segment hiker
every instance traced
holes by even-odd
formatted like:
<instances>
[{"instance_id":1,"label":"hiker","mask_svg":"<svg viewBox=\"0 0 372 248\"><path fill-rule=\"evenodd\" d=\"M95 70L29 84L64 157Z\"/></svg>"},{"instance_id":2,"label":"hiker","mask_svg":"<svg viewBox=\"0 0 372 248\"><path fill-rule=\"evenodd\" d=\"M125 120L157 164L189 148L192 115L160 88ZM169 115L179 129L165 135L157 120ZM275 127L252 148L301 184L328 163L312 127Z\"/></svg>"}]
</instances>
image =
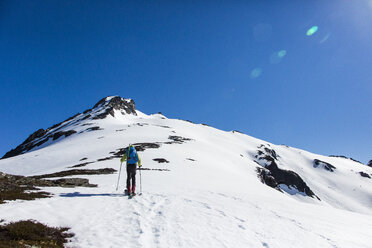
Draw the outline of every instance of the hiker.
<instances>
[{"instance_id":1,"label":"hiker","mask_svg":"<svg viewBox=\"0 0 372 248\"><path fill-rule=\"evenodd\" d=\"M136 175L137 163L138 161L138 166L141 167L141 160L137 152L133 146L129 145L126 150L126 151L121 159L121 162L127 161L126 163L127 177L127 181L125 193L128 195L135 195ZM132 179L132 185L130 182Z\"/></svg>"}]
</instances>

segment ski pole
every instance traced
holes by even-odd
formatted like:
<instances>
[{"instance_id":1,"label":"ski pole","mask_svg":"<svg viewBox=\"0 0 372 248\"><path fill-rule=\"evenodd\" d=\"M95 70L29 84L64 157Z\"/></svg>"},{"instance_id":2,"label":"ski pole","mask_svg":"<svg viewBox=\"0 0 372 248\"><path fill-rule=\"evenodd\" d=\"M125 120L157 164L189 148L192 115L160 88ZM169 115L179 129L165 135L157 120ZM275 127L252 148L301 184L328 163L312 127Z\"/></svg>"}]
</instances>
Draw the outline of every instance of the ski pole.
<instances>
[{"instance_id":1,"label":"ski pole","mask_svg":"<svg viewBox=\"0 0 372 248\"><path fill-rule=\"evenodd\" d=\"M139 172L140 172L140 195L142 195L142 182L141 182L141 171L142 169L140 168ZM141 166L142 167L142 166Z\"/></svg>"},{"instance_id":2,"label":"ski pole","mask_svg":"<svg viewBox=\"0 0 372 248\"><path fill-rule=\"evenodd\" d=\"M118 178L116 189L117 192L119 184L119 183L121 171L122 164L121 162L120 166Z\"/></svg>"}]
</instances>

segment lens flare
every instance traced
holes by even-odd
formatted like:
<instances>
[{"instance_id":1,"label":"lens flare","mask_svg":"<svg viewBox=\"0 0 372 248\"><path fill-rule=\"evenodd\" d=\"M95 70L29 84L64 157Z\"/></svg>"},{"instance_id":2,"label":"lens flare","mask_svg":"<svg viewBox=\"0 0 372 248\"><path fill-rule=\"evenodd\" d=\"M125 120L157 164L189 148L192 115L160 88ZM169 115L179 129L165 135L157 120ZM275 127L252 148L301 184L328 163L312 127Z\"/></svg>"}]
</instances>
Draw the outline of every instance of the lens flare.
<instances>
[{"instance_id":1,"label":"lens flare","mask_svg":"<svg viewBox=\"0 0 372 248\"><path fill-rule=\"evenodd\" d=\"M280 50L278 53L278 57L283 58L286 54L287 53L286 50Z\"/></svg>"},{"instance_id":2,"label":"lens flare","mask_svg":"<svg viewBox=\"0 0 372 248\"><path fill-rule=\"evenodd\" d=\"M276 52L275 52L271 54L270 59L270 63L273 64L279 64L286 55L286 50L281 50Z\"/></svg>"},{"instance_id":3,"label":"lens flare","mask_svg":"<svg viewBox=\"0 0 372 248\"><path fill-rule=\"evenodd\" d=\"M310 28L306 33L307 36L310 36L317 32L318 28L318 26L314 26Z\"/></svg>"},{"instance_id":4,"label":"lens flare","mask_svg":"<svg viewBox=\"0 0 372 248\"><path fill-rule=\"evenodd\" d=\"M254 79L259 77L262 73L262 68L256 67L258 68L254 68L251 72L250 75L251 79Z\"/></svg>"},{"instance_id":5,"label":"lens flare","mask_svg":"<svg viewBox=\"0 0 372 248\"><path fill-rule=\"evenodd\" d=\"M319 42L320 44L323 43L329 39L330 35L331 34L327 34L327 35L323 37L323 39Z\"/></svg>"}]
</instances>

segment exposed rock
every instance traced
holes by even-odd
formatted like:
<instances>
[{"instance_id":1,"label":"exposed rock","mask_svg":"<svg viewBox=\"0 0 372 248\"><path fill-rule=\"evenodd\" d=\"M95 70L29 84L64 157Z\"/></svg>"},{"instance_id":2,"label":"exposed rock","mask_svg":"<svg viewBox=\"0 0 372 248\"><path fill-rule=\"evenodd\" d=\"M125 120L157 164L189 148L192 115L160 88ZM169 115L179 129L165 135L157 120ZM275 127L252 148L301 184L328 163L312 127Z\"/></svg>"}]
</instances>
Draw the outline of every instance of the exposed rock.
<instances>
[{"instance_id":1,"label":"exposed rock","mask_svg":"<svg viewBox=\"0 0 372 248\"><path fill-rule=\"evenodd\" d=\"M91 131L104 130L99 127L99 126L96 126L88 128L84 131Z\"/></svg>"},{"instance_id":2,"label":"exposed rock","mask_svg":"<svg viewBox=\"0 0 372 248\"><path fill-rule=\"evenodd\" d=\"M80 161L87 160L87 158L85 157L81 159L80 160Z\"/></svg>"},{"instance_id":3,"label":"exposed rock","mask_svg":"<svg viewBox=\"0 0 372 248\"><path fill-rule=\"evenodd\" d=\"M131 144L135 147L136 151L145 151L147 149L156 149L160 147L160 143L134 143L136 144ZM126 153L126 150L125 151Z\"/></svg>"},{"instance_id":4,"label":"exposed rock","mask_svg":"<svg viewBox=\"0 0 372 248\"><path fill-rule=\"evenodd\" d=\"M43 129L40 129L38 130L29 136L22 144L28 143L32 141L45 135L47 131Z\"/></svg>"},{"instance_id":5,"label":"exposed rock","mask_svg":"<svg viewBox=\"0 0 372 248\"><path fill-rule=\"evenodd\" d=\"M167 138L173 141L171 142L163 142L166 144L171 144L175 143L180 144L184 143L185 141L189 141L193 140L190 138L186 138L179 136L170 136Z\"/></svg>"},{"instance_id":6,"label":"exposed rock","mask_svg":"<svg viewBox=\"0 0 372 248\"><path fill-rule=\"evenodd\" d=\"M93 123L86 123L84 124L80 125L82 126L87 126L95 124Z\"/></svg>"},{"instance_id":7,"label":"exposed rock","mask_svg":"<svg viewBox=\"0 0 372 248\"><path fill-rule=\"evenodd\" d=\"M3 173L0 172L0 204L5 203L5 201L21 199L22 200L33 200L39 198L43 198L52 197L48 192L39 191L40 189L35 187L35 184L29 180L25 180L23 176L15 176ZM31 189L34 192L30 192Z\"/></svg>"},{"instance_id":8,"label":"exposed rock","mask_svg":"<svg viewBox=\"0 0 372 248\"><path fill-rule=\"evenodd\" d=\"M193 161L193 162L197 160L190 158L186 158L186 160Z\"/></svg>"},{"instance_id":9,"label":"exposed rock","mask_svg":"<svg viewBox=\"0 0 372 248\"><path fill-rule=\"evenodd\" d=\"M62 136L68 137L69 136L77 132L74 130L70 130L68 131L60 131L56 133L53 134L53 140L55 140L61 137Z\"/></svg>"},{"instance_id":10,"label":"exposed rock","mask_svg":"<svg viewBox=\"0 0 372 248\"><path fill-rule=\"evenodd\" d=\"M320 167L328 171L333 172L336 168L336 167L326 162L316 159L314 159L313 163L313 167L316 168Z\"/></svg>"},{"instance_id":11,"label":"exposed rock","mask_svg":"<svg viewBox=\"0 0 372 248\"><path fill-rule=\"evenodd\" d=\"M89 113L92 109L88 109L84 111L83 114L85 114Z\"/></svg>"},{"instance_id":12,"label":"exposed rock","mask_svg":"<svg viewBox=\"0 0 372 248\"><path fill-rule=\"evenodd\" d=\"M363 172L359 172L359 173L362 177L371 178L370 175L366 174L368 173Z\"/></svg>"},{"instance_id":13,"label":"exposed rock","mask_svg":"<svg viewBox=\"0 0 372 248\"><path fill-rule=\"evenodd\" d=\"M232 130L232 133L236 133L245 134L243 132L236 130Z\"/></svg>"},{"instance_id":14,"label":"exposed rock","mask_svg":"<svg viewBox=\"0 0 372 248\"><path fill-rule=\"evenodd\" d=\"M168 169L164 169L150 168L145 168L142 167L138 168L138 170L142 170L155 171L171 171Z\"/></svg>"},{"instance_id":15,"label":"exposed rock","mask_svg":"<svg viewBox=\"0 0 372 248\"><path fill-rule=\"evenodd\" d=\"M142 126L147 126L150 124L144 123L136 123L133 125Z\"/></svg>"},{"instance_id":16,"label":"exposed rock","mask_svg":"<svg viewBox=\"0 0 372 248\"><path fill-rule=\"evenodd\" d=\"M294 188L308 196L315 197L320 200L297 173L289 170L285 170L278 168L276 161L279 156L274 150L269 148L264 145L260 145L260 149L255 157L255 162L264 168L258 167L257 170L258 176L263 183L282 192L282 191L279 187L280 184L284 184L290 188Z\"/></svg>"},{"instance_id":17,"label":"exposed rock","mask_svg":"<svg viewBox=\"0 0 372 248\"><path fill-rule=\"evenodd\" d=\"M85 163L81 163L70 167L70 168L74 168L83 167L89 164L94 163L92 162L83 162Z\"/></svg>"},{"instance_id":18,"label":"exposed rock","mask_svg":"<svg viewBox=\"0 0 372 248\"><path fill-rule=\"evenodd\" d=\"M108 100L108 97L102 98L99 102L94 105L93 109L97 108L102 107L106 110L102 113L93 118L94 119L101 119L106 118L109 114L114 117L115 116L114 111L114 110L118 110L122 112L122 114L130 114L137 115L135 108L135 104L133 100L127 100L122 98L118 96L116 96Z\"/></svg>"},{"instance_id":19,"label":"exposed rock","mask_svg":"<svg viewBox=\"0 0 372 248\"><path fill-rule=\"evenodd\" d=\"M97 159L98 162L103 161L110 160L116 157L117 156L112 156L108 157Z\"/></svg>"},{"instance_id":20,"label":"exposed rock","mask_svg":"<svg viewBox=\"0 0 372 248\"><path fill-rule=\"evenodd\" d=\"M168 163L170 162L163 158L156 158L152 160L159 162L157 163Z\"/></svg>"},{"instance_id":21,"label":"exposed rock","mask_svg":"<svg viewBox=\"0 0 372 248\"><path fill-rule=\"evenodd\" d=\"M85 120L90 118L92 116L89 114L87 115L80 120Z\"/></svg>"},{"instance_id":22,"label":"exposed rock","mask_svg":"<svg viewBox=\"0 0 372 248\"><path fill-rule=\"evenodd\" d=\"M53 187L57 186L62 187L97 187L97 185L95 184L90 184L88 179L78 178L61 178L63 179L49 180L40 180L40 184L37 185L40 186L48 186Z\"/></svg>"},{"instance_id":23,"label":"exposed rock","mask_svg":"<svg viewBox=\"0 0 372 248\"><path fill-rule=\"evenodd\" d=\"M372 160L370 160L367 164L367 166L372 167Z\"/></svg>"},{"instance_id":24,"label":"exposed rock","mask_svg":"<svg viewBox=\"0 0 372 248\"><path fill-rule=\"evenodd\" d=\"M101 169L76 169L64 171L48 174L33 176L32 176L29 178L39 179L43 178L60 177L75 175L87 175L106 174L111 174L115 172L116 172L116 170L112 168L105 168Z\"/></svg>"},{"instance_id":25,"label":"exposed rock","mask_svg":"<svg viewBox=\"0 0 372 248\"><path fill-rule=\"evenodd\" d=\"M136 150L137 152L141 152L146 150L147 149L155 149L160 147L160 143L134 143L136 144L132 144ZM125 148L119 148L115 151L110 152L110 154L113 154L113 156L107 158L121 158L127 151L127 147Z\"/></svg>"},{"instance_id":26,"label":"exposed rock","mask_svg":"<svg viewBox=\"0 0 372 248\"><path fill-rule=\"evenodd\" d=\"M182 120L193 124L195 124L193 121L189 120Z\"/></svg>"},{"instance_id":27,"label":"exposed rock","mask_svg":"<svg viewBox=\"0 0 372 248\"><path fill-rule=\"evenodd\" d=\"M156 126L164 128L171 128L169 126L161 125L153 125Z\"/></svg>"},{"instance_id":28,"label":"exposed rock","mask_svg":"<svg viewBox=\"0 0 372 248\"><path fill-rule=\"evenodd\" d=\"M55 132L61 129L66 127L75 121L72 120L74 119L80 115L80 113L78 113L76 114L75 115L70 117L62 122L59 123L54 126L59 126L58 128L53 130L53 128L53 126L47 129L47 131L49 131L54 130L52 131Z\"/></svg>"},{"instance_id":29,"label":"exposed rock","mask_svg":"<svg viewBox=\"0 0 372 248\"><path fill-rule=\"evenodd\" d=\"M256 167L256 168L258 175L259 179L260 177L261 182L267 185L280 191L282 191L278 188L278 184L276 180L271 174L269 170L261 167Z\"/></svg>"},{"instance_id":30,"label":"exposed rock","mask_svg":"<svg viewBox=\"0 0 372 248\"><path fill-rule=\"evenodd\" d=\"M68 178L53 180L49 180L41 179L41 177L29 177L13 175L2 173L0 171L0 204L8 200L15 200L19 199L26 200L33 200L38 198L42 198L51 197L51 194L46 192L40 191L39 187L95 187L98 185L90 184L88 179L78 178ZM34 192L30 192L31 189Z\"/></svg>"}]
</instances>

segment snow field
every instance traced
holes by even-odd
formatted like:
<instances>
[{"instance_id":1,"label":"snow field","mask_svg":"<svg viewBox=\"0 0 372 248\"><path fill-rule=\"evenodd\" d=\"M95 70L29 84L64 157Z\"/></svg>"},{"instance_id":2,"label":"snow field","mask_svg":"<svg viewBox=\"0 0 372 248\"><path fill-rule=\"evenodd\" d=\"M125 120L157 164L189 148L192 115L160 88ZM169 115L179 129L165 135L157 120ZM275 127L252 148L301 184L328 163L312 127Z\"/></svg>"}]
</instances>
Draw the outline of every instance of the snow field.
<instances>
[{"instance_id":1,"label":"snow field","mask_svg":"<svg viewBox=\"0 0 372 248\"><path fill-rule=\"evenodd\" d=\"M361 177L357 172L362 171L372 174L372 169L349 160L313 154L299 149L275 145L240 133L226 132L210 127L178 120L166 119L161 115L147 115L140 113L138 117L124 115L93 121L87 120L81 123L94 122L91 126L100 126L101 130L72 135L34 151L0 161L0 171L13 174L30 175L54 173L83 162L94 162L81 168L88 169L111 168L119 169L120 163L118 158L97 162L99 158L111 157L111 153L132 143L150 142L160 144L160 148L155 149L149 148L140 154L144 168L153 169L141 171L142 177L143 194L130 199L123 196L126 174L123 165L119 192L115 191L118 174L104 175L82 175L76 176L89 179L91 184L98 184L98 188L42 188L53 193L55 197L30 201L15 201L0 205L0 218L9 221L34 219L49 225L70 227L75 236L67 247L258 247L285 248L311 247L364 248L371 247L372 213L372 194L371 179ZM281 193L261 183L256 174L257 165L253 160L260 144L268 145L279 155L278 164L280 168L294 171L300 175L321 201L298 194ZM336 167L335 172L313 167L314 158L330 163ZM193 139L180 144L167 144L170 134ZM157 163L153 158L165 158L170 163ZM137 171L137 194L140 189L140 177ZM170 171L158 171L166 168ZM86 156L87 160L79 161Z\"/></svg>"}]
</instances>

